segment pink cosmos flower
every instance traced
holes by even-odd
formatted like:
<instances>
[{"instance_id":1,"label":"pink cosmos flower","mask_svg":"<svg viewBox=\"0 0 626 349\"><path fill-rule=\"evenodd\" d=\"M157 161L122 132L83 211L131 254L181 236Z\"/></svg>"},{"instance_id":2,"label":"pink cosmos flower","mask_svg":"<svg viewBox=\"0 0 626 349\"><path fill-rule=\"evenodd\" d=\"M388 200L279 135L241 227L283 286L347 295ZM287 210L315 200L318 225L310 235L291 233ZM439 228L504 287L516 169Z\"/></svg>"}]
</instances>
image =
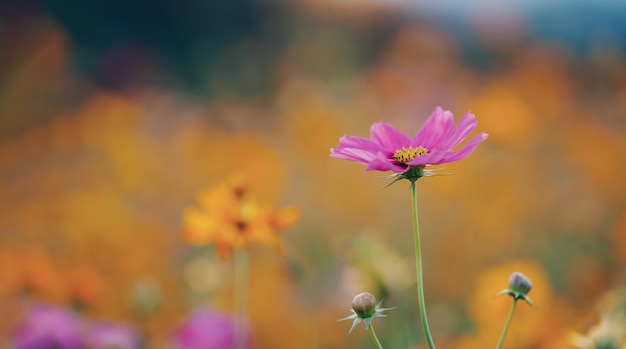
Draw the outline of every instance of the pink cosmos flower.
<instances>
[{"instance_id":1,"label":"pink cosmos flower","mask_svg":"<svg viewBox=\"0 0 626 349\"><path fill-rule=\"evenodd\" d=\"M392 171L402 175L413 169L421 169L429 165L437 165L462 160L471 154L481 142L489 136L484 132L477 135L458 150L452 150L460 145L477 126L477 122L474 115L467 112L455 128L453 113L437 107L414 137L410 138L392 126L382 121L372 124L370 132L370 139L352 136L344 136L340 138L338 147L332 148L330 156L334 158L349 160L366 164L366 170ZM404 177L416 179L413 175ZM417 178L425 174L421 171Z\"/></svg>"},{"instance_id":2,"label":"pink cosmos flower","mask_svg":"<svg viewBox=\"0 0 626 349\"><path fill-rule=\"evenodd\" d=\"M226 349L233 348L235 342L236 330L235 317L222 313L203 307L195 310L174 332L172 336L173 349ZM250 348L250 333L248 324L244 322L243 333L245 337L244 344L244 348Z\"/></svg>"},{"instance_id":3,"label":"pink cosmos flower","mask_svg":"<svg viewBox=\"0 0 626 349\"><path fill-rule=\"evenodd\" d=\"M86 338L90 349L134 349L140 347L140 335L138 331L131 327L119 324L104 322L96 322L91 324L90 328L86 334Z\"/></svg>"},{"instance_id":4,"label":"pink cosmos flower","mask_svg":"<svg viewBox=\"0 0 626 349\"><path fill-rule=\"evenodd\" d=\"M69 310L61 307L44 304L31 304L28 309L24 317L12 334L12 348L21 349L38 349L47 348L70 349L84 349L87 347L82 337L82 326L81 319L75 314Z\"/></svg>"}]
</instances>

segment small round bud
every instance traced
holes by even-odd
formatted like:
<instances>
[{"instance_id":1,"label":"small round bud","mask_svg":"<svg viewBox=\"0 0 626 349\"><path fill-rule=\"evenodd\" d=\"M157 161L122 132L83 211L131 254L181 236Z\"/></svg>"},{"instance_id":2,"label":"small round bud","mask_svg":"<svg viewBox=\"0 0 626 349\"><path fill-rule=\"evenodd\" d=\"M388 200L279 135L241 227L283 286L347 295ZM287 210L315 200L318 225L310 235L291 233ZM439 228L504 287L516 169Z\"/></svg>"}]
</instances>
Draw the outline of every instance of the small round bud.
<instances>
[{"instance_id":1,"label":"small round bud","mask_svg":"<svg viewBox=\"0 0 626 349\"><path fill-rule=\"evenodd\" d=\"M520 299L524 299L529 305L533 304L527 294L532 289L532 283L529 278L522 274L518 272L513 272L509 278L509 288L504 290L500 291L496 296L507 294L513 297L515 301Z\"/></svg>"},{"instance_id":2,"label":"small round bud","mask_svg":"<svg viewBox=\"0 0 626 349\"><path fill-rule=\"evenodd\" d=\"M363 292L354 297L352 303L352 307L358 317L363 319L370 318L375 314L376 310L376 299L372 294L367 292Z\"/></svg>"},{"instance_id":3,"label":"small round bud","mask_svg":"<svg viewBox=\"0 0 626 349\"><path fill-rule=\"evenodd\" d=\"M376 305L376 299L371 293L363 292L354 297L352 304L352 315L351 315L337 321L341 321L350 319L354 320L349 332L351 332L359 322L364 322L366 330L367 330L371 323L371 319L378 317L378 318L385 317L384 311L395 309L396 308L384 308L380 307L381 304Z\"/></svg>"},{"instance_id":4,"label":"small round bud","mask_svg":"<svg viewBox=\"0 0 626 349\"><path fill-rule=\"evenodd\" d=\"M526 295L530 291L532 287L532 283L529 278L522 274L523 273L515 272L509 277L509 285L510 289L514 292L522 295Z\"/></svg>"}]
</instances>

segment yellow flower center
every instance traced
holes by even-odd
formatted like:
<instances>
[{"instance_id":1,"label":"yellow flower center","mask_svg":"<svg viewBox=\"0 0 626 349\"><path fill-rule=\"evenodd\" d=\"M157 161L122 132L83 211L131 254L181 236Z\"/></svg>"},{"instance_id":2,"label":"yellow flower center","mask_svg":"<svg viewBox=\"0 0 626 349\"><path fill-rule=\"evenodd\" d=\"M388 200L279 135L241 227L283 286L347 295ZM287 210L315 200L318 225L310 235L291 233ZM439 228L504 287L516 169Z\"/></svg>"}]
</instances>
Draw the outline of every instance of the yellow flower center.
<instances>
[{"instance_id":1,"label":"yellow flower center","mask_svg":"<svg viewBox=\"0 0 626 349\"><path fill-rule=\"evenodd\" d=\"M419 156L427 154L428 150L421 146L416 147L403 147L395 151L391 157L400 163L407 163L411 161L415 158Z\"/></svg>"}]
</instances>

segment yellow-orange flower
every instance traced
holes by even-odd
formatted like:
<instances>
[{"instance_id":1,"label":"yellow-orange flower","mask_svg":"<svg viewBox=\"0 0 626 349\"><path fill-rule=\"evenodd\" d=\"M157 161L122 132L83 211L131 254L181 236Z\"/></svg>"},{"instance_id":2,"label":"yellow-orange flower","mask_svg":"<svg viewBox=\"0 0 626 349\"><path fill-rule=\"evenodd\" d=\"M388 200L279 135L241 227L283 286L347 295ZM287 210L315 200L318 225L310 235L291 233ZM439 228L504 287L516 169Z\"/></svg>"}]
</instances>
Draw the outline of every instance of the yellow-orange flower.
<instances>
[{"instance_id":1,"label":"yellow-orange flower","mask_svg":"<svg viewBox=\"0 0 626 349\"><path fill-rule=\"evenodd\" d=\"M279 209L262 206L254 199L247 181L243 176L237 175L202 192L198 198L198 206L185 209L183 213L183 239L193 245L215 244L220 258L225 259L229 258L233 248L246 248L253 244L259 244L269 246L275 249L278 253L282 253L283 247L278 231L293 226L299 217L299 210L293 207L287 207Z\"/></svg>"},{"instance_id":2,"label":"yellow-orange flower","mask_svg":"<svg viewBox=\"0 0 626 349\"><path fill-rule=\"evenodd\" d=\"M584 349L607 348L626 348L626 339L624 335L626 333L624 315L620 314L622 316L612 316L608 314L604 314L599 323L590 328L586 335L579 334L574 332L569 334L568 338L570 342L574 347Z\"/></svg>"}]
</instances>

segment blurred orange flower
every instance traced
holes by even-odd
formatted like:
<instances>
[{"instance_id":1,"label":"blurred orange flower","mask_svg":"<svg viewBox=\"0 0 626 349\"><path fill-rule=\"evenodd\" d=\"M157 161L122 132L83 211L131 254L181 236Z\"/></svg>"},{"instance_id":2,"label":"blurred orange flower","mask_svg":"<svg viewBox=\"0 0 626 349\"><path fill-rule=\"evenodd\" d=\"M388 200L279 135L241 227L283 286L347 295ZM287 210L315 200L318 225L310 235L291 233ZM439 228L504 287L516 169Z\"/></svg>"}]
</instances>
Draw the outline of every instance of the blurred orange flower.
<instances>
[{"instance_id":1,"label":"blurred orange flower","mask_svg":"<svg viewBox=\"0 0 626 349\"><path fill-rule=\"evenodd\" d=\"M276 249L278 253L282 253L283 245L277 231L293 226L299 217L299 210L291 206L279 209L262 206L252 197L248 183L244 176L236 175L223 182L216 185L201 193L198 198L199 207L190 207L185 209L183 213L183 239L193 245L215 244L220 258L229 259L233 248L246 248L253 244L259 244L269 246Z\"/></svg>"}]
</instances>

